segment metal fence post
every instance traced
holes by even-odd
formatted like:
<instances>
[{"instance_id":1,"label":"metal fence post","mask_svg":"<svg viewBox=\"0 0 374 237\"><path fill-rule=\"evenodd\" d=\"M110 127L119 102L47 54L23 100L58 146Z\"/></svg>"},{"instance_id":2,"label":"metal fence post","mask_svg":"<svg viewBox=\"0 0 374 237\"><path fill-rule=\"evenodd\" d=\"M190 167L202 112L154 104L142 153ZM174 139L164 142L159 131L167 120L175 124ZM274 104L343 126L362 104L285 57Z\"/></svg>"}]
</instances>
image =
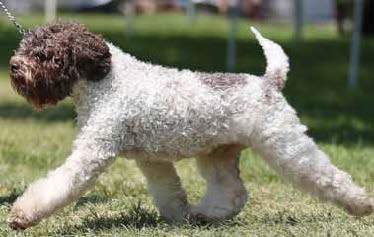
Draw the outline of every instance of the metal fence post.
<instances>
[{"instance_id":1,"label":"metal fence post","mask_svg":"<svg viewBox=\"0 0 374 237\"><path fill-rule=\"evenodd\" d=\"M303 37L304 16L304 0L294 0L294 36L295 40L301 40Z\"/></svg>"},{"instance_id":2,"label":"metal fence post","mask_svg":"<svg viewBox=\"0 0 374 237\"><path fill-rule=\"evenodd\" d=\"M57 11L57 0L45 0L44 11L45 9L45 21L48 22L52 22L56 19Z\"/></svg>"},{"instance_id":3,"label":"metal fence post","mask_svg":"<svg viewBox=\"0 0 374 237\"><path fill-rule=\"evenodd\" d=\"M349 76L349 86L352 88L356 88L358 84L358 72L360 57L361 32L362 24L363 6L364 0L355 0L354 11L354 23L352 37L351 42L351 46Z\"/></svg>"},{"instance_id":4,"label":"metal fence post","mask_svg":"<svg viewBox=\"0 0 374 237\"><path fill-rule=\"evenodd\" d=\"M126 37L130 37L132 35L133 31L133 26L134 10L135 12L134 5L134 1L132 0L126 0L124 4L125 23L125 35Z\"/></svg>"},{"instance_id":5,"label":"metal fence post","mask_svg":"<svg viewBox=\"0 0 374 237\"><path fill-rule=\"evenodd\" d=\"M234 2L234 6L229 7L230 21L230 30L228 39L227 50L227 58L226 67L227 71L235 71L236 61L236 44L237 24L240 13L240 9L241 3L240 5L240 0L235 0Z\"/></svg>"}]
</instances>

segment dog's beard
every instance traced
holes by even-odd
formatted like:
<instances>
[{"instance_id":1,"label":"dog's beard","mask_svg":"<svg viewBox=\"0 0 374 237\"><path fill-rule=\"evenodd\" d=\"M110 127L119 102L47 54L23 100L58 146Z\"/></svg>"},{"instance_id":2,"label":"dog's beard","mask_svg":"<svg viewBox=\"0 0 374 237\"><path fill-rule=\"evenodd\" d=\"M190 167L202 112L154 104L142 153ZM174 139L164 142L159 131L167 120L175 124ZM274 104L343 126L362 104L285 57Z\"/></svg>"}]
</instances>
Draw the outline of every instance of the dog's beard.
<instances>
[{"instance_id":1,"label":"dog's beard","mask_svg":"<svg viewBox=\"0 0 374 237\"><path fill-rule=\"evenodd\" d=\"M63 81L50 78L46 77L46 75L42 75L33 69L28 69L30 70L25 70L15 75L11 75L11 82L12 86L16 92L22 96L37 109L41 109L47 105L55 105L58 101L63 100L66 96L70 94L71 89L71 85L65 86Z\"/></svg>"}]
</instances>

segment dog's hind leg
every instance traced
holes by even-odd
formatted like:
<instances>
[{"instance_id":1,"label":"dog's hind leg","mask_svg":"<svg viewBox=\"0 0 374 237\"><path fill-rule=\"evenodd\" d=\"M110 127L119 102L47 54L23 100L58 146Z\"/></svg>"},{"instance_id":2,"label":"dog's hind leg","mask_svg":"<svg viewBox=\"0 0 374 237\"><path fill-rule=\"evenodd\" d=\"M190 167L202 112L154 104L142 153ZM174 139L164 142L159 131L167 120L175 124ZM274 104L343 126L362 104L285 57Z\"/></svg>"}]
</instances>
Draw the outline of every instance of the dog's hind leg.
<instances>
[{"instance_id":1,"label":"dog's hind leg","mask_svg":"<svg viewBox=\"0 0 374 237\"><path fill-rule=\"evenodd\" d=\"M140 169L145 176L146 177L148 189L152 196L153 196L153 200L159 211L162 217L171 222L182 222L186 220L188 212L188 207L187 198L184 190L182 187L179 176L178 176L173 163L169 162L163 162L159 161L155 162L145 161L139 161L138 159L137 164Z\"/></svg>"},{"instance_id":2,"label":"dog's hind leg","mask_svg":"<svg viewBox=\"0 0 374 237\"><path fill-rule=\"evenodd\" d=\"M354 184L350 175L334 166L330 161L327 155L318 148L314 141L305 134L306 127L301 125L293 109L285 103L281 103L274 106L262 116L257 123L250 137L251 143L254 149L259 152L271 167L278 171L278 173L293 183L296 187L343 207L352 215L361 216L373 213L374 207L374 201L365 191L365 189Z\"/></svg>"},{"instance_id":3,"label":"dog's hind leg","mask_svg":"<svg viewBox=\"0 0 374 237\"><path fill-rule=\"evenodd\" d=\"M202 199L199 204L191 207L190 216L192 221L218 221L232 217L239 213L246 202L247 198L247 193L239 175L238 165L240 153L242 146L228 145L218 148L208 155L202 156L196 159L198 168L202 176L207 182L206 194Z\"/></svg>"}]
</instances>

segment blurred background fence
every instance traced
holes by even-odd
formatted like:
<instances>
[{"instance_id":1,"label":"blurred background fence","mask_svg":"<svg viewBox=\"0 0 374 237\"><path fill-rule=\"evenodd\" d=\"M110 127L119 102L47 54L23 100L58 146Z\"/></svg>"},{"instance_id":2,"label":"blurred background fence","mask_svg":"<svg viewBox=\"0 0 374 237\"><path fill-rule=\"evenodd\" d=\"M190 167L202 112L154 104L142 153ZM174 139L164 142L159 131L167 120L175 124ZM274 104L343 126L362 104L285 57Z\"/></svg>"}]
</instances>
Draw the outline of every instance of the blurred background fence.
<instances>
[{"instance_id":1,"label":"blurred background fence","mask_svg":"<svg viewBox=\"0 0 374 237\"><path fill-rule=\"evenodd\" d=\"M357 83L361 33L368 35L374 34L373 24L374 14L374 10L373 1L355 0L63 0L14 0L4 2L8 7L14 11L20 13L25 13L35 11L44 11L45 17L45 21L50 22L56 19L58 9L64 11L87 12L92 11L110 13L118 13L122 12L126 17L127 26L126 31L127 35L131 34L132 24L132 19L135 14L148 14L160 11L168 11L185 12L191 21L195 20L197 14L212 14L227 15L231 23L227 47L226 71L235 71L236 61L236 44L235 40L236 30L236 22L239 17L244 17L262 21L280 21L293 23L294 27L294 37L297 41L303 38L303 25L306 23L316 23L336 21L337 30L339 34L343 35L352 32L351 53L351 61L348 82L351 87L356 87Z\"/></svg>"},{"instance_id":2,"label":"blurred background fence","mask_svg":"<svg viewBox=\"0 0 374 237\"><path fill-rule=\"evenodd\" d=\"M374 142L374 96L372 92L374 88L373 68L374 54L374 5L372 0L124 0L2 0L26 27L34 27L44 22L59 19L80 21L95 32L100 33L126 51L145 61L174 67L208 71L232 71L262 74L265 66L264 57L254 38L249 33L249 25L255 25L268 37L280 43L285 49L291 60L291 71L285 94L300 113L302 118L311 128L311 133L320 140L333 138L338 141L353 142L360 140L367 142ZM19 107L13 104L16 97L1 97L5 92L0 88L0 118L15 118L28 116L56 120L75 117L71 106L48 110L40 114L35 113L25 105ZM7 85L6 71L9 58L21 38L5 16L0 15L0 85Z\"/></svg>"},{"instance_id":3,"label":"blurred background fence","mask_svg":"<svg viewBox=\"0 0 374 237\"><path fill-rule=\"evenodd\" d=\"M133 9L136 14L153 13L159 11L177 11L190 13L230 15L230 9L237 8L240 16L259 20L286 21L290 21L323 22L336 20L338 32L342 34L347 33L351 30L354 4L356 2L361 2L364 4L363 25L363 32L369 35L374 33L373 1L368 0L364 1L350 0L15 0L9 1L3 1L9 8L18 13L22 13L45 10L46 16L50 15L55 16L53 12L59 9L63 11L75 11L77 12L100 11L108 13L119 12L126 12L125 7L129 7Z\"/></svg>"},{"instance_id":4,"label":"blurred background fence","mask_svg":"<svg viewBox=\"0 0 374 237\"><path fill-rule=\"evenodd\" d=\"M298 113L301 120L309 129L307 133L313 137L330 156L334 164L350 173L356 182L364 185L370 190L374 190L374 73L373 0L124 0L0 0L6 4L25 28L33 28L53 19L71 20L83 23L93 32L101 34L124 51L143 61L172 67L203 71L231 71L262 75L266 64L261 48L249 30L250 25L257 27L266 37L278 42L289 56L291 68L283 94ZM237 218L219 225L185 225L169 227L161 222L147 194L140 174L134 163L120 159L98 181L94 189L74 205L62 211L53 218L24 233L28 236L198 236L307 236L360 236L373 236L373 217L355 219L328 205L317 204L309 198L293 191L279 180L274 172L248 150L242 153L241 174L253 197L250 203ZM55 106L36 111L19 95L12 90L8 74L9 59L23 37L0 11L0 219L6 220L10 203L23 191L28 182L45 175L50 168L59 166L70 153L72 142L77 133L74 119L76 115L72 101L68 98ZM192 202L197 202L204 190L203 180L199 179L193 162L187 160L179 163L177 168ZM3 220L0 224L0 236L14 236L20 233L11 232Z\"/></svg>"}]
</instances>

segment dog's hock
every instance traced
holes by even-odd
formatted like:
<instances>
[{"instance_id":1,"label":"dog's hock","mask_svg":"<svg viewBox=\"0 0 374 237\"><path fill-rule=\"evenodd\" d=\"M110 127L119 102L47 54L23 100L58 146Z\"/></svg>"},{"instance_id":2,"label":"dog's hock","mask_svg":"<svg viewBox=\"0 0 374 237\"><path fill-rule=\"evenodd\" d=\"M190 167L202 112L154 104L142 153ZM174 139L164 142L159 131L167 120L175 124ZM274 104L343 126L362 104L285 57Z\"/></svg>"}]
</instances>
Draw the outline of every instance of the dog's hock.
<instances>
[{"instance_id":1,"label":"dog's hock","mask_svg":"<svg viewBox=\"0 0 374 237\"><path fill-rule=\"evenodd\" d=\"M287 78L287 74L289 70L289 62L288 57L283 50L280 45L268 39L263 37L259 31L254 27L250 27L251 31L255 34L256 38L261 46L263 48L267 63L267 66L264 78L268 80L273 84L280 90L284 88Z\"/></svg>"}]
</instances>

